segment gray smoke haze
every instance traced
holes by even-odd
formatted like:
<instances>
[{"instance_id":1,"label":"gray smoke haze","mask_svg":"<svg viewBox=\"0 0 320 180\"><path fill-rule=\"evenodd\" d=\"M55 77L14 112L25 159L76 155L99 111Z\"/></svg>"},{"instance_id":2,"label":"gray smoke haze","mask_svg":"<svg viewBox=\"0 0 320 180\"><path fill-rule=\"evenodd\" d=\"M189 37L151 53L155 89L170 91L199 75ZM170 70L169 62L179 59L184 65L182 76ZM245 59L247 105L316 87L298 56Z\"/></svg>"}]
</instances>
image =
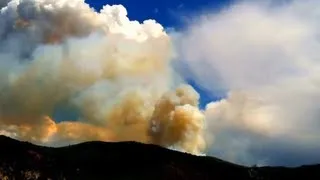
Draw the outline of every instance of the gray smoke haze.
<instances>
[{"instance_id":1,"label":"gray smoke haze","mask_svg":"<svg viewBox=\"0 0 320 180\"><path fill-rule=\"evenodd\" d=\"M245 164L278 165L299 165L303 163L320 163L320 78L319 73L320 65L319 20L320 2L315 0L299 1L285 1L278 5L275 1L262 2L258 1L243 1L235 3L231 6L217 13L207 12L192 20L187 28L176 36L181 63L186 65L190 69L185 74L194 74L193 79L212 93L216 94L222 91L228 95L220 101L208 104L205 111L208 128L208 134L213 140L213 144L210 148L209 153L234 162Z\"/></svg>"}]
</instances>

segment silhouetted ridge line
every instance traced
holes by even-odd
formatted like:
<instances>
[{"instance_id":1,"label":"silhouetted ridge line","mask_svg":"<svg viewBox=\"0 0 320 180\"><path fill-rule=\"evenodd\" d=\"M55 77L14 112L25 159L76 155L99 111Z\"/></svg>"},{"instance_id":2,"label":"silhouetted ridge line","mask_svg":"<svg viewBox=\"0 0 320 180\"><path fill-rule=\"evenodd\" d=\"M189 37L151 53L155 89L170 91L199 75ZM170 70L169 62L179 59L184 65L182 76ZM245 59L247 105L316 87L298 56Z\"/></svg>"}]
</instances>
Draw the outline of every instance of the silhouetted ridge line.
<instances>
[{"instance_id":1,"label":"silhouetted ridge line","mask_svg":"<svg viewBox=\"0 0 320 180\"><path fill-rule=\"evenodd\" d=\"M245 167L230 163L213 157L197 156L170 150L156 145L133 142L98 142L100 141L87 142L59 148L42 147L26 142L22 142L4 136L0 136L0 175L0 179L43 179L90 180L111 179L120 180L124 179L155 180L169 180L174 179L183 180L188 179L192 180L213 179L309 179L320 179L320 165L308 166L304 166L297 168L271 167Z\"/></svg>"}]
</instances>

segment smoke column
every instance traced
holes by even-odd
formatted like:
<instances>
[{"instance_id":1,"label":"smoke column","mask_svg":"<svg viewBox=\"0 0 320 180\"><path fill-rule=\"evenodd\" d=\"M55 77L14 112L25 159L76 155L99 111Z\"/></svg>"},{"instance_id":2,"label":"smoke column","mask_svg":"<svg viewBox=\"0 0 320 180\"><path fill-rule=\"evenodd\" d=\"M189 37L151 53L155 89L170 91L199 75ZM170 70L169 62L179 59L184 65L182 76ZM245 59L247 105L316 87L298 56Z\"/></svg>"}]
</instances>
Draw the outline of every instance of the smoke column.
<instances>
[{"instance_id":1,"label":"smoke column","mask_svg":"<svg viewBox=\"0 0 320 180\"><path fill-rule=\"evenodd\" d=\"M199 154L205 147L203 134L204 124L204 115L198 108L199 95L195 92L191 86L185 85L173 69L171 60L174 55L170 37L166 33L161 25L153 20L147 20L142 23L128 19L126 10L122 5L104 6L99 13L94 10L82 0L13 0L0 2L0 133L22 140L26 140L37 144L51 146L59 146L93 140L110 141L136 141L156 144L166 147L173 147L190 153ZM58 107L66 107L77 110L78 118L67 121L59 122L52 117Z\"/></svg>"}]
</instances>

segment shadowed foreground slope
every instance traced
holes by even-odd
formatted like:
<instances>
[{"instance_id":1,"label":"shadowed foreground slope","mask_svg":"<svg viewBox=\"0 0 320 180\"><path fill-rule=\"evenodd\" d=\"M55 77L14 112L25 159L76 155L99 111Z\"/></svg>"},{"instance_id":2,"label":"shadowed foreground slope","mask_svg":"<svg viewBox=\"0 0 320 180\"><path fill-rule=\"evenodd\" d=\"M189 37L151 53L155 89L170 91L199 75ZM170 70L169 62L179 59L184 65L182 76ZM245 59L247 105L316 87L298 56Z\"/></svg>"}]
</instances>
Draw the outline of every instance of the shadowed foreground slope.
<instances>
[{"instance_id":1,"label":"shadowed foreground slope","mask_svg":"<svg viewBox=\"0 0 320 180\"><path fill-rule=\"evenodd\" d=\"M277 167L251 168L236 165L211 157L198 157L183 153L173 151L153 145L148 145L130 142L116 143L90 142L63 148L51 148L36 146L29 143L17 141L0 135L0 179L46 179L57 180L61 179L72 180L79 180L83 179L90 180L108 179L123 180L135 179L142 180L168 180L175 179L179 180L192 179L192 180L213 179L291 179L295 178L304 179L320 179L320 165L302 167L289 169Z\"/></svg>"}]
</instances>

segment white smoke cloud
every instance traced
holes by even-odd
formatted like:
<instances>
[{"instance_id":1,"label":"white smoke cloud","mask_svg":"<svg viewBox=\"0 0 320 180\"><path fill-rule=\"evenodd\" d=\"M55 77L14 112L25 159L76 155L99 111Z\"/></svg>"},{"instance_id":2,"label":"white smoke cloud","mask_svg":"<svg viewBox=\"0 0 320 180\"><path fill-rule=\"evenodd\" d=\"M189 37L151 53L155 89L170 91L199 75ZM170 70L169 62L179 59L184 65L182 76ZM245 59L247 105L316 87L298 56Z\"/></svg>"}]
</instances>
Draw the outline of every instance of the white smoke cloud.
<instances>
[{"instance_id":1,"label":"white smoke cloud","mask_svg":"<svg viewBox=\"0 0 320 180\"><path fill-rule=\"evenodd\" d=\"M189 70L184 70L185 75L193 74L193 79L214 94L223 92L228 94L226 98L219 101L208 104L206 110L206 119L209 126L208 131L215 138L209 154L217 155L225 159L244 164L297 165L304 163L320 163L320 157L320 112L320 78L318 74L320 67L319 56L319 32L320 26L319 22L320 2L315 0L297 1L284 2L276 5L273 0L267 3L248 1L239 2L217 13L207 13L191 22L185 31L178 33L176 40L180 56L181 63L187 66Z\"/></svg>"},{"instance_id":2,"label":"white smoke cloud","mask_svg":"<svg viewBox=\"0 0 320 180\"><path fill-rule=\"evenodd\" d=\"M197 107L199 98L197 93L189 86L185 85L179 86L184 83L170 65L173 54L171 40L160 24L153 20L147 20L142 23L129 20L126 9L121 5L106 5L98 13L82 0L12 0L1 3L0 18L0 71L0 134L9 135L18 139L30 141L37 144L57 146L92 140L113 141L136 141L157 144L165 147L176 146L185 151L196 154L200 153L205 146L203 138L203 113ZM79 111L79 117L65 122L56 122L53 118L54 110L60 107L70 107ZM161 125L154 128L152 122L156 122ZM151 133L152 129L156 129L156 133Z\"/></svg>"}]
</instances>

